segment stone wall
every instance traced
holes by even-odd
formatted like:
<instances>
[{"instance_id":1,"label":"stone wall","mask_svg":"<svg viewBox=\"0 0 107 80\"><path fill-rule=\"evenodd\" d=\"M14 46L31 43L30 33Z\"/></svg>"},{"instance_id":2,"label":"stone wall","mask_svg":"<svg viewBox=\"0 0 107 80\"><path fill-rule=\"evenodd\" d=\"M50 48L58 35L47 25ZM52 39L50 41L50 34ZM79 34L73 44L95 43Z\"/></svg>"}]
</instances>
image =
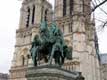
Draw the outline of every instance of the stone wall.
<instances>
[{"instance_id":1,"label":"stone wall","mask_svg":"<svg viewBox=\"0 0 107 80\"><path fill-rule=\"evenodd\" d=\"M39 33L39 28L38 28L40 25L40 21L41 23L42 18L45 18L45 12L48 8L47 16L48 14L48 20L50 20L51 22L52 16L52 7L50 3L48 2L46 1L48 0L44 0L44 2L42 3L43 0L23 0L22 5L20 12L20 17L19 28L20 29L16 30L16 40L14 53L11 67L10 72L10 80L26 80L25 76L26 70L26 68L28 65L29 60L30 52L31 43L35 35ZM34 20L33 24L32 22L32 18L34 18ZM33 9L35 5L35 12ZM34 17L33 16L33 10L35 14L34 13ZM29 24L27 27L26 24ZM29 9L30 11L27 10Z\"/></svg>"},{"instance_id":2,"label":"stone wall","mask_svg":"<svg viewBox=\"0 0 107 80\"><path fill-rule=\"evenodd\" d=\"M27 80L84 80L84 79L81 74L82 73L77 72L73 72L63 69L62 69L59 67L54 66L50 66L46 65L47 66L32 67L28 68L27 71L27 75L26 73Z\"/></svg>"},{"instance_id":3,"label":"stone wall","mask_svg":"<svg viewBox=\"0 0 107 80\"><path fill-rule=\"evenodd\" d=\"M66 68L70 70L71 69L82 72L86 80L101 80L100 77L100 67L99 60L98 56L99 56L96 51L99 48L96 48L96 41L98 45L98 39L96 38L95 23L94 18L93 20L89 14L91 12L91 8L90 4L91 0L83 1L85 0L65 0L65 2L64 4L63 2L64 0L58 1L60 0L55 0L55 18L59 26L64 34L65 35L67 35L67 38L66 38L69 42L70 45L73 49L72 56L73 54L73 59L72 61L68 61L65 67ZM66 15L63 15L64 11L63 13L64 8L66 8ZM69 13L71 9L69 8L72 7L72 12L70 15ZM71 6L70 7L70 3L71 1L73 5ZM66 4L66 7L63 6ZM71 32L68 31L71 30Z\"/></svg>"},{"instance_id":4,"label":"stone wall","mask_svg":"<svg viewBox=\"0 0 107 80\"><path fill-rule=\"evenodd\" d=\"M107 64L102 64L101 69L101 73L102 79L100 80L107 80Z\"/></svg>"},{"instance_id":5,"label":"stone wall","mask_svg":"<svg viewBox=\"0 0 107 80\"><path fill-rule=\"evenodd\" d=\"M9 75L8 74L0 73L0 80L9 80Z\"/></svg>"},{"instance_id":6,"label":"stone wall","mask_svg":"<svg viewBox=\"0 0 107 80\"><path fill-rule=\"evenodd\" d=\"M55 20L57 23L57 24L64 34L64 37L66 42L69 47L73 48L73 60L66 60L64 65L63 68L70 71L78 71L82 72L86 80L100 80L99 65L98 55L96 54L95 41L95 23L91 21L90 20L91 17L87 15L90 11L90 0L83 2L85 0L74 0L74 1L72 14L68 14L69 10L70 10L69 5L69 1L73 1L73 0L66 0L67 2L67 15L63 16L63 0L55 0ZM49 11L49 22L51 22L52 16L52 6L45 0L43 11L43 15L41 16L41 10L42 6L41 4L41 0L24 0L23 4L22 2L21 14L19 28L16 32L16 41L15 50L12 62L11 70L10 71L12 80L25 80L25 74L26 70L25 66L29 66L29 58L30 52L29 52L31 45L31 43L35 35L37 35L39 32L39 25L41 21L41 17L43 17L44 19L44 11L45 11L47 7ZM31 14L32 16L32 12L33 6L34 4L36 9L35 14L35 20L34 24L31 23L31 19L32 19L30 16L30 20L29 27L26 27L27 15L28 17L27 8L29 7L31 11L30 15ZM22 79L22 77L20 74L20 73L24 75ZM30 58L30 63L32 63L32 61ZM18 75L18 79L17 77ZM27 1L29 2L26 2ZM20 76L20 79L19 78Z\"/></svg>"}]
</instances>

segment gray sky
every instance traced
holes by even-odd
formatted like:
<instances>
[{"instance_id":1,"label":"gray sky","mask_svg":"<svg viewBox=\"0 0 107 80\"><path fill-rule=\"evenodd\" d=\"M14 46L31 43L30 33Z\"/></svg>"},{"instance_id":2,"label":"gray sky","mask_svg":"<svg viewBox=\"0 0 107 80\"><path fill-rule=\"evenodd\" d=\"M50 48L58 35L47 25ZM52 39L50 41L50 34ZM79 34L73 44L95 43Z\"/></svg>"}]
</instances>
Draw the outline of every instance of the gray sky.
<instances>
[{"instance_id":1,"label":"gray sky","mask_svg":"<svg viewBox=\"0 0 107 80\"><path fill-rule=\"evenodd\" d=\"M16 29L18 28L19 18L20 13L21 1L15 0L1 0L0 5L0 11L1 9L0 14L0 72L4 72L4 73L8 72L8 69L9 71L11 65L11 61L13 56L15 41ZM104 31L103 29L102 33L100 30L99 34L98 32L99 38L100 52L102 53L106 53L107 51L107 44L106 46L107 36L106 38L107 34L107 29L106 27ZM97 15L96 15L99 19L99 15L101 16L105 16L103 18L107 17L107 16L102 13L98 10L96 11ZM53 0L50 0L51 3L53 3ZM105 9L107 9L107 8L102 7ZM99 25L98 23L97 26Z\"/></svg>"}]
</instances>

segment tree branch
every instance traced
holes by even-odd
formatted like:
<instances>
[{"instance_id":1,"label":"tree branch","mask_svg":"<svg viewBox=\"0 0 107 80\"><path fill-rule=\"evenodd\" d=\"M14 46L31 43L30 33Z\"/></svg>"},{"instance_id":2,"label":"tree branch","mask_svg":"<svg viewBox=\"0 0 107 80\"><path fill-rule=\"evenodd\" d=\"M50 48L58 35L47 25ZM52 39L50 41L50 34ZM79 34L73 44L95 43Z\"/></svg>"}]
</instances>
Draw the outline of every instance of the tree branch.
<instances>
[{"instance_id":1,"label":"tree branch","mask_svg":"<svg viewBox=\"0 0 107 80\"><path fill-rule=\"evenodd\" d=\"M102 1L100 4L99 4L95 6L92 10L93 13L98 7L99 7L105 3L107 2L107 0Z\"/></svg>"}]
</instances>

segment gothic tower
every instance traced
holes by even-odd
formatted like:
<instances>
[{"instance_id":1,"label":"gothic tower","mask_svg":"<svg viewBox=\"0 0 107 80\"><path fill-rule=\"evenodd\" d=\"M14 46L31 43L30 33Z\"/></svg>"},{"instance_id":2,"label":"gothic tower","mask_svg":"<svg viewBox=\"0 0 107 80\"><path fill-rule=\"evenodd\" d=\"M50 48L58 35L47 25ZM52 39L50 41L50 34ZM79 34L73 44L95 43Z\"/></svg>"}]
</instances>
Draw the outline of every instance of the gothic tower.
<instances>
[{"instance_id":1,"label":"gothic tower","mask_svg":"<svg viewBox=\"0 0 107 80\"><path fill-rule=\"evenodd\" d=\"M72 52L73 60L66 60L64 65L63 68L64 68L71 71L78 71L82 72L82 73L85 78L85 80L100 80L99 67L98 43L95 29L95 25L94 18L91 18L90 12L91 14L91 8L90 4L91 0L55 0L55 5L54 18L57 23L59 27L62 31L64 33L64 37L67 44L71 49L72 47ZM16 42L15 49L10 72L10 80L26 80L25 76L26 72L28 66L31 66L32 62L30 58L29 60L30 54L30 52L29 51L31 47L31 43L35 35L39 33L39 25L42 19L47 20L50 22L52 21L52 7L50 3L45 0L23 0L22 5L20 12L21 12L20 17L20 21L19 28L16 32Z\"/></svg>"},{"instance_id":2,"label":"gothic tower","mask_svg":"<svg viewBox=\"0 0 107 80\"><path fill-rule=\"evenodd\" d=\"M82 72L82 73L85 78L85 80L100 80L100 73L99 61L98 46L98 42L95 29L95 23L94 18L92 18L90 14L91 14L91 0L55 0L55 19L57 22L57 23L62 30L64 34L65 39L69 46L72 47L73 50L72 51L73 60L69 61L66 61L65 65L64 67L69 70L74 70Z\"/></svg>"},{"instance_id":3,"label":"gothic tower","mask_svg":"<svg viewBox=\"0 0 107 80\"><path fill-rule=\"evenodd\" d=\"M29 63L30 52L29 53L30 49L32 40L37 33L38 35L38 31L39 25L42 19L46 20L46 19L51 21L52 17L51 12L52 14L52 7L50 3L48 2L46 1L48 0L23 0L21 9L20 10L20 19L19 28L16 32L16 42L14 54L12 62L12 64L10 72L10 80L26 80L25 76L26 72L26 70L30 62ZM47 16L48 14L48 18Z\"/></svg>"}]
</instances>

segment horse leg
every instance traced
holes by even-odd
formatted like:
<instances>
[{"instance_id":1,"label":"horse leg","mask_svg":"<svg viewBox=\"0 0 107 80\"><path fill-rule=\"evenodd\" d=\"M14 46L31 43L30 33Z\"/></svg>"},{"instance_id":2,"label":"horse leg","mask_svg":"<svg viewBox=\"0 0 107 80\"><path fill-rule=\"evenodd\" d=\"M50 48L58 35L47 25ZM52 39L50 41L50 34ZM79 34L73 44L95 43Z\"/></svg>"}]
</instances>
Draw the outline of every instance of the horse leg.
<instances>
[{"instance_id":1,"label":"horse leg","mask_svg":"<svg viewBox=\"0 0 107 80\"><path fill-rule=\"evenodd\" d=\"M56 56L57 52L55 52L54 59L56 65L60 64L59 63L58 56Z\"/></svg>"},{"instance_id":2,"label":"horse leg","mask_svg":"<svg viewBox=\"0 0 107 80\"><path fill-rule=\"evenodd\" d=\"M59 54L58 60L58 64L61 68L62 63L62 59L60 53Z\"/></svg>"},{"instance_id":3,"label":"horse leg","mask_svg":"<svg viewBox=\"0 0 107 80\"><path fill-rule=\"evenodd\" d=\"M51 54L49 58L49 64L51 65L52 64L52 60L54 53L55 48L53 46Z\"/></svg>"},{"instance_id":4,"label":"horse leg","mask_svg":"<svg viewBox=\"0 0 107 80\"><path fill-rule=\"evenodd\" d=\"M65 59L65 57L62 57L61 65L62 64L63 66Z\"/></svg>"},{"instance_id":5,"label":"horse leg","mask_svg":"<svg viewBox=\"0 0 107 80\"><path fill-rule=\"evenodd\" d=\"M44 60L47 64L48 61L47 56L44 55Z\"/></svg>"},{"instance_id":6,"label":"horse leg","mask_svg":"<svg viewBox=\"0 0 107 80\"><path fill-rule=\"evenodd\" d=\"M34 66L37 66L37 61L35 56L34 61Z\"/></svg>"},{"instance_id":7,"label":"horse leg","mask_svg":"<svg viewBox=\"0 0 107 80\"><path fill-rule=\"evenodd\" d=\"M60 53L56 51L54 55L55 63L55 65L60 66L61 65L60 58Z\"/></svg>"},{"instance_id":8,"label":"horse leg","mask_svg":"<svg viewBox=\"0 0 107 80\"><path fill-rule=\"evenodd\" d=\"M61 67L64 63L64 59L66 59L61 55L63 54L59 53L58 61L58 65Z\"/></svg>"}]
</instances>

